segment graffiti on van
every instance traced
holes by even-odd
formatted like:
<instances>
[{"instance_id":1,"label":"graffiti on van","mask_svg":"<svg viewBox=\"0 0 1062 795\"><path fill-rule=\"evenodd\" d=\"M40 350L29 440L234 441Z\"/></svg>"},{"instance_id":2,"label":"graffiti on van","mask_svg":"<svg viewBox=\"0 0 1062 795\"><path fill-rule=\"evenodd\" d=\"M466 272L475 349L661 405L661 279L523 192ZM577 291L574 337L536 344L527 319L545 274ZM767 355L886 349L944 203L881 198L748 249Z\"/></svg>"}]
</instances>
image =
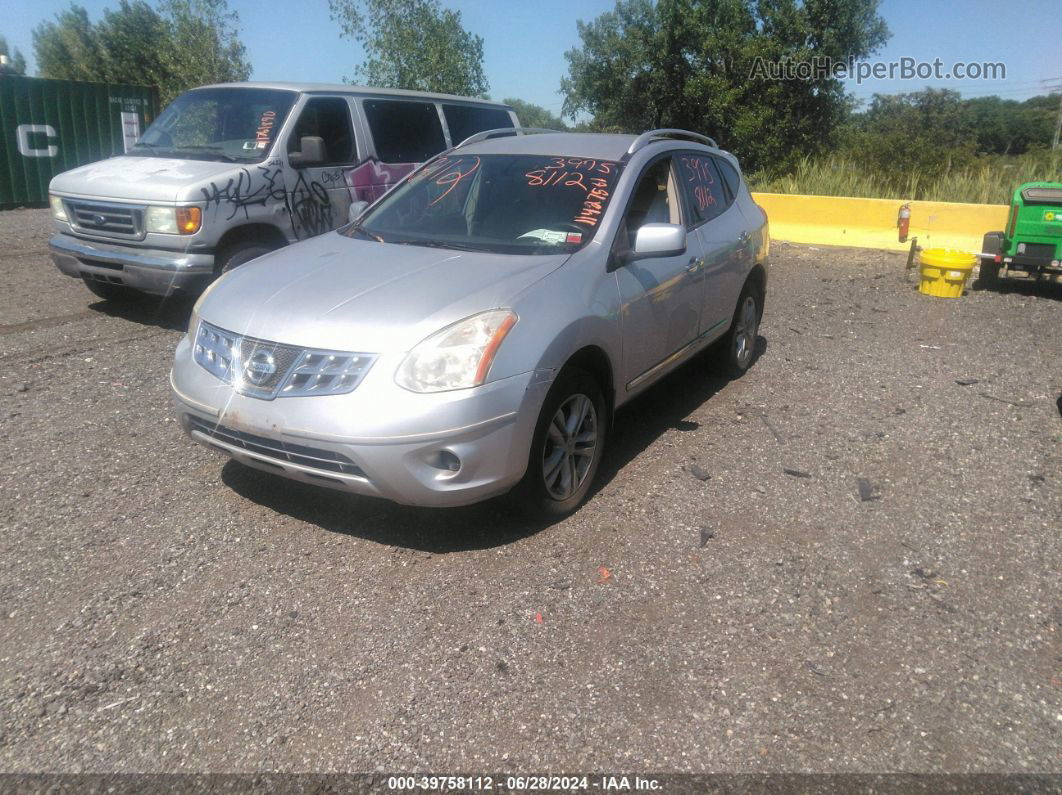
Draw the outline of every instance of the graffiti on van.
<instances>
[{"instance_id":1,"label":"graffiti on van","mask_svg":"<svg viewBox=\"0 0 1062 795\"><path fill-rule=\"evenodd\" d=\"M291 189L286 188L282 167L258 166L255 173L242 167L237 174L222 183L211 182L209 186L201 189L207 209L213 208L216 212L227 210L226 221L231 221L242 212L244 220L249 220L254 207L265 207L270 204L283 204L290 218L294 235L298 240L324 233L334 227L332 219L332 203L325 184L307 178L305 172L300 172L299 178ZM329 183L342 182L342 169L328 176Z\"/></svg>"},{"instance_id":2,"label":"graffiti on van","mask_svg":"<svg viewBox=\"0 0 1062 795\"><path fill-rule=\"evenodd\" d=\"M384 163L374 159L368 159L347 173L347 185L353 192L353 198L371 203L381 196L388 190L418 167L420 163L400 163L394 164Z\"/></svg>"}]
</instances>

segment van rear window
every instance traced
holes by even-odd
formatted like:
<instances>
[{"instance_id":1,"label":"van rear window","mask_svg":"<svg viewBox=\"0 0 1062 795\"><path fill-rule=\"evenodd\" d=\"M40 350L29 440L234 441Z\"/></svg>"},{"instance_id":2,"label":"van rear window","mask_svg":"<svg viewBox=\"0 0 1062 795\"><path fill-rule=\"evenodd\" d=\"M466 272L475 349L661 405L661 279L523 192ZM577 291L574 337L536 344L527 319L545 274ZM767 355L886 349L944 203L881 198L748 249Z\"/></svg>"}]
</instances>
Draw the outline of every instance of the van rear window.
<instances>
[{"instance_id":1,"label":"van rear window","mask_svg":"<svg viewBox=\"0 0 1062 795\"><path fill-rule=\"evenodd\" d=\"M497 108L443 104L443 108L452 143L457 145L473 134L487 130L503 128L512 128L513 124L508 111Z\"/></svg>"},{"instance_id":2,"label":"van rear window","mask_svg":"<svg viewBox=\"0 0 1062 795\"><path fill-rule=\"evenodd\" d=\"M408 101L386 100L365 100L363 106L379 160L388 163L419 163L424 162L447 148L441 122L434 104Z\"/></svg>"}]
</instances>

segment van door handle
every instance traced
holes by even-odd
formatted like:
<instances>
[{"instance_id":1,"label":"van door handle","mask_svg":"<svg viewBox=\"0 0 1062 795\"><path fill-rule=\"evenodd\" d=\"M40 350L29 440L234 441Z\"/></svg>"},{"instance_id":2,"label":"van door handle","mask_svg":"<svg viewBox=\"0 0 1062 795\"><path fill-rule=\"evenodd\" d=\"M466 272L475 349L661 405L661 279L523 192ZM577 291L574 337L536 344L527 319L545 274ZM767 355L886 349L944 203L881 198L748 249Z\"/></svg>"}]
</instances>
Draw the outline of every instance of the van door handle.
<instances>
[{"instance_id":1,"label":"van door handle","mask_svg":"<svg viewBox=\"0 0 1062 795\"><path fill-rule=\"evenodd\" d=\"M697 272L704 264L703 258L691 257L685 271L692 274Z\"/></svg>"}]
</instances>

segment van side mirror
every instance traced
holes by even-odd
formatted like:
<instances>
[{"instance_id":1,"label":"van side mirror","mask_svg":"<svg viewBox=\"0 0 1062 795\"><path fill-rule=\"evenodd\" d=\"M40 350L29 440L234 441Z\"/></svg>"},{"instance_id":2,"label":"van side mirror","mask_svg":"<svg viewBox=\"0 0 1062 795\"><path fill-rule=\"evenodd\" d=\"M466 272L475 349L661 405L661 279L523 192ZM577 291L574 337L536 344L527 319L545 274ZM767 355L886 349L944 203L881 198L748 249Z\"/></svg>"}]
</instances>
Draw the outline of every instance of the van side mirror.
<instances>
[{"instance_id":1,"label":"van side mirror","mask_svg":"<svg viewBox=\"0 0 1062 795\"><path fill-rule=\"evenodd\" d=\"M650 223L642 225L637 231L634 246L628 257L628 261L653 257L661 257L676 256L685 253L687 246L687 236L685 227L680 225L661 223Z\"/></svg>"},{"instance_id":2,"label":"van side mirror","mask_svg":"<svg viewBox=\"0 0 1062 795\"><path fill-rule=\"evenodd\" d=\"M300 151L289 153L289 162L294 167L302 167L320 164L326 162L327 157L323 138L316 136L303 136L300 141Z\"/></svg>"},{"instance_id":3,"label":"van side mirror","mask_svg":"<svg viewBox=\"0 0 1062 795\"><path fill-rule=\"evenodd\" d=\"M352 222L356 221L369 205L368 201L360 200L351 203L348 209L348 222Z\"/></svg>"}]
</instances>

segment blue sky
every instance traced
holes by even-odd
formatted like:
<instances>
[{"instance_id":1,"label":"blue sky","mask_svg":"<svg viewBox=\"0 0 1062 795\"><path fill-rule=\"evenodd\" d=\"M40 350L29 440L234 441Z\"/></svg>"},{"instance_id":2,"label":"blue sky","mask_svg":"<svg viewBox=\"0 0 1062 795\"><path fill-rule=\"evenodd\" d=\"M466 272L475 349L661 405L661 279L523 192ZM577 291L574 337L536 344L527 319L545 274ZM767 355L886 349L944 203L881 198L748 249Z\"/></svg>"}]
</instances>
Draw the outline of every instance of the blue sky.
<instances>
[{"instance_id":1,"label":"blue sky","mask_svg":"<svg viewBox=\"0 0 1062 795\"><path fill-rule=\"evenodd\" d=\"M1043 80L1054 78L1056 85L1062 85L1062 6L1030 0L883 0L880 10L894 34L877 59L892 60L907 56L925 62L939 57L948 69L954 61L1003 61L1008 68L1005 81L905 81L873 80L848 86L857 97L921 89L927 85L955 88L970 96L993 94L1019 100L1045 91ZM461 11L465 26L485 39L485 66L492 98L519 97L559 113L562 103L558 83L567 70L563 52L578 44L576 20L589 20L614 6L612 0L441 0L444 4ZM257 79L333 82L351 75L362 56L354 42L341 38L329 17L327 0L305 0L293 5L277 5L256 0L229 0L230 6L239 12L243 38ZM33 27L68 5L68 0L37 0L32 3L9 3L0 31L29 58L31 74L35 73L31 34ZM93 19L98 19L104 7L117 5L116 0L81 0Z\"/></svg>"}]
</instances>

